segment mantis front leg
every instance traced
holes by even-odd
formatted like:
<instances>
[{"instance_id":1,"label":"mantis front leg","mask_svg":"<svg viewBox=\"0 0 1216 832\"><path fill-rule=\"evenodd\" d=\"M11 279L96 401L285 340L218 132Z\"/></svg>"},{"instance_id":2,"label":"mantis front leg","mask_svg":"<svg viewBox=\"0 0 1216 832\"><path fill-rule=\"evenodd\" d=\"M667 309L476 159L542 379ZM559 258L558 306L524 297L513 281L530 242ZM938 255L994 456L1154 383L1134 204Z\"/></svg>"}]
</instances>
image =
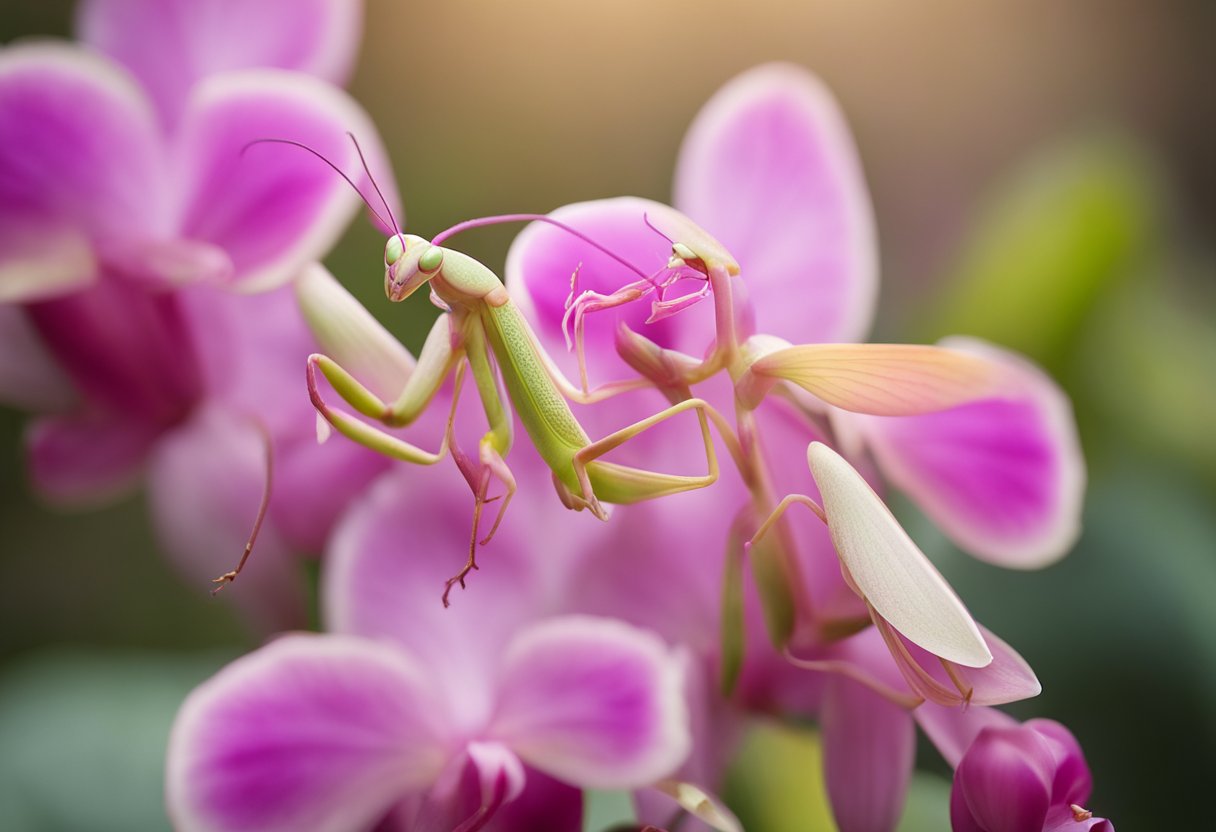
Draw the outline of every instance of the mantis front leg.
<instances>
[{"instance_id":1,"label":"mantis front leg","mask_svg":"<svg viewBox=\"0 0 1216 832\"><path fill-rule=\"evenodd\" d=\"M448 423L438 452L428 452L327 404L322 397L317 384L316 373L318 368L343 400L361 414L392 427L410 425L424 411L463 356L463 345L453 338L450 316L442 315L437 319L428 336L413 372L405 382L401 394L390 406L335 361L322 354L312 354L308 361L308 386L310 397L319 414L343 435L377 452L414 464L430 465L439 462L447 452L458 395L454 395Z\"/></svg>"}]
</instances>

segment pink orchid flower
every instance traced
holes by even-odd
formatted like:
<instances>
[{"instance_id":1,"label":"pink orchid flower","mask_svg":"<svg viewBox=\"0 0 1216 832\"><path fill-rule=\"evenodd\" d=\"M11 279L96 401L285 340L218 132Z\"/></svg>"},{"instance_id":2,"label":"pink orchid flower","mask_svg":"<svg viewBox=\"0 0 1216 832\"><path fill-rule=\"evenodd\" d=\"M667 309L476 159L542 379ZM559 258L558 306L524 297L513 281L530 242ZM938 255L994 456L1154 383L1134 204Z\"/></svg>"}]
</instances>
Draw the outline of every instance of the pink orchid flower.
<instances>
[{"instance_id":1,"label":"pink orchid flower","mask_svg":"<svg viewBox=\"0 0 1216 832\"><path fill-rule=\"evenodd\" d=\"M385 462L352 446L315 447L312 413L300 381L304 359L315 348L288 288L276 289L329 249L358 207L357 195L307 154L247 145L258 138L287 138L305 142L353 170L360 162L345 132L361 136L372 165L384 168L383 150L365 112L340 90L295 68L336 80L344 79L355 54L362 6L345 0L259 3L122 1L84 3L79 20L85 40L126 66L81 48L47 42L9 47L0 52L0 277L0 398L34 412L27 445L32 478L39 492L59 503L96 503L126 489L147 472L158 527L168 549L193 576L206 579L229 567L249 532L266 478L265 437L272 441L277 471L275 497L250 582L284 582L290 551L317 551L350 494L384 468Z\"/></svg>"},{"instance_id":2,"label":"pink orchid flower","mask_svg":"<svg viewBox=\"0 0 1216 832\"><path fill-rule=\"evenodd\" d=\"M868 329L875 297L877 259L873 220L857 156L837 106L820 83L798 67L770 65L753 69L728 84L703 108L686 137L677 166L675 206L716 237L739 263L745 302L737 303L742 336L757 332L797 344L853 341ZM878 468L936 519L946 533L974 554L1007 566L1037 568L1063 555L1076 536L1084 473L1068 402L1051 381L1021 358L974 342L953 344L1019 377L991 400L980 397L927 412L912 406L906 416L851 414L822 401L803 403L833 421L851 456L869 449ZM610 294L622 284L618 264L561 231L537 223L520 234L508 258L507 275L514 296L522 296L545 346L556 355L564 350L564 300L575 267L581 290ZM651 304L637 303L585 316L585 331L594 382L618 377L627 370L615 350L621 323L663 347L698 356L710 346L716 329L707 302L649 323ZM670 210L646 200L627 198L566 206L553 214L637 263L664 263L671 245L644 220ZM896 413L896 406L871 412Z\"/></svg>"},{"instance_id":3,"label":"pink orchid flower","mask_svg":"<svg viewBox=\"0 0 1216 832\"><path fill-rule=\"evenodd\" d=\"M559 612L561 569L537 554L534 527L542 517L510 513L498 533L491 559L494 580L473 581L450 609L440 605L437 590L462 552L467 533L468 489L454 470L444 466L423 480L407 469L386 475L342 523L326 561L321 595L330 635L288 635L232 664L192 693L177 718L169 748L167 782L170 813L181 830L580 829L582 788L636 788L659 781L677 768L689 751L688 715L682 693L683 661L655 635L611 619ZM556 534L568 515L560 507L549 513Z\"/></svg>"},{"instance_id":4,"label":"pink orchid flower","mask_svg":"<svg viewBox=\"0 0 1216 832\"><path fill-rule=\"evenodd\" d=\"M1114 832L1114 825L1086 808L1094 786L1090 770L1077 740L1065 726L1048 719L1035 719L1022 723L999 711L981 707L962 712L929 706L917 711L917 721L955 771L950 809L953 832Z\"/></svg>"},{"instance_id":5,"label":"pink orchid flower","mask_svg":"<svg viewBox=\"0 0 1216 832\"><path fill-rule=\"evenodd\" d=\"M755 69L732 81L704 107L685 140L677 167L675 205L723 243L739 267L734 322L741 340L757 332L796 344L855 341L868 329L878 282L874 224L859 162L838 108L824 88L801 69L777 64ZM798 395L764 404L756 413L755 431L762 439L774 495L810 491L804 459L810 441L832 442L870 473L870 461L928 511L951 537L981 557L1015 567L1040 566L1062 555L1076 533L1084 474L1066 399L1043 373L993 346L955 342L949 347L1002 374L991 398L959 398L907 409L908 415L863 415L839 409L822 384L819 399ZM757 524L765 518L741 515L748 493L736 483L720 482L705 494L671 497L658 506L622 507L612 520L624 537L631 522L647 529L631 547L607 546L584 567L607 581L586 582L596 610L655 626L672 640L688 639L711 665L715 660L725 554L739 522ZM571 376L579 370L574 355L565 356L571 276L577 271L577 291L610 298L623 282L617 263L568 236L538 224L524 230L508 256L507 282L547 348ZM676 299L677 285L665 296L641 286L640 301L582 316L591 387L633 372L617 348L635 331L660 348L696 357L707 353L720 326L702 289L693 288L691 301ZM808 515L787 520L797 563L794 591L811 622L837 622L837 635L819 625L800 641L803 649L821 656L825 641L868 622L865 599L843 577L827 526ZM646 200L626 198L566 206L553 214L638 264L664 264L673 244L652 228L667 219L671 209ZM815 713L823 695L822 682L792 681L779 656L748 634L748 658L738 685L741 701ZM918 679L916 697L945 696L954 686L933 666L937 659L893 628L889 633L898 668ZM984 666L992 655L1005 656L998 668L1014 667L1018 698L1037 692L1037 682L1016 653L977 626L964 611L958 619L975 651L969 662ZM621 397L586 417L606 432L652 412L663 396L640 393ZM670 434L637 440L648 459L695 467L695 444L672 440ZM653 599L636 588L657 573L662 586L680 585L679 599ZM712 381L696 394L729 407L731 392ZM698 740L692 760L705 756L707 771L723 756ZM751 618L757 606L750 594L744 605ZM854 757L836 755L846 771ZM680 360L664 353L654 363ZM900 413L889 405L872 413ZM683 621L671 606L690 613Z\"/></svg>"}]
</instances>

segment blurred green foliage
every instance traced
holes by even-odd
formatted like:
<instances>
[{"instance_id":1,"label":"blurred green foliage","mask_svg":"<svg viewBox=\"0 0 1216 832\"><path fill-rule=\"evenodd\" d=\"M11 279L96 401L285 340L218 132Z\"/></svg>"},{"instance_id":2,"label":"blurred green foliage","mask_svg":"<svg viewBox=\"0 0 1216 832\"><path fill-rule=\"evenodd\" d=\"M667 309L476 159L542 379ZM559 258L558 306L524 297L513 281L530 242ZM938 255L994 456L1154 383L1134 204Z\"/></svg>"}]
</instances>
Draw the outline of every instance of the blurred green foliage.
<instances>
[{"instance_id":1,"label":"blurred green foliage","mask_svg":"<svg viewBox=\"0 0 1216 832\"><path fill-rule=\"evenodd\" d=\"M938 334L966 332L1018 350L1053 370L1059 369L1102 292L1140 266L1159 243L1160 188L1153 164L1130 141L1115 134L1088 135L1049 146L1009 174L1006 182L998 183L963 248L953 283L927 328Z\"/></svg>"},{"instance_id":2,"label":"blurred green foliage","mask_svg":"<svg viewBox=\"0 0 1216 832\"><path fill-rule=\"evenodd\" d=\"M195 655L121 651L50 650L8 669L0 679L0 827L9 832L149 832L169 828L163 803L163 766L169 727L182 700L192 688L235 656L229 653Z\"/></svg>"}]
</instances>

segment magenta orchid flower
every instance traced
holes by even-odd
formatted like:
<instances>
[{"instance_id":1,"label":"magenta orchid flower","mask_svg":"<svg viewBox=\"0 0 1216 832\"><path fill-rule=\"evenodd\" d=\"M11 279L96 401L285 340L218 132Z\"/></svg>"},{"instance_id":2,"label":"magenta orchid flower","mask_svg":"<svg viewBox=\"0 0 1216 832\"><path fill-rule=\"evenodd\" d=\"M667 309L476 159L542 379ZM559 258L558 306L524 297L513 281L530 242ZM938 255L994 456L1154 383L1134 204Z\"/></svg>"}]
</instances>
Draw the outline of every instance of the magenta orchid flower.
<instances>
[{"instance_id":1,"label":"magenta orchid flower","mask_svg":"<svg viewBox=\"0 0 1216 832\"><path fill-rule=\"evenodd\" d=\"M328 250L358 207L358 196L314 159L289 148L247 145L264 137L305 142L353 171L360 162L345 132L359 134L372 165L384 169L384 153L367 115L341 91L295 68L338 79L345 75L356 49L361 5L347 1L235 5L221 0L155 3L128 0L83 4L80 24L87 39L127 65L66 45L39 43L5 48L0 57L0 339L7 346L0 371L0 399L33 411L27 446L32 479L39 492L60 503L95 503L128 488L148 472L158 527L170 553L201 579L229 568L250 530L266 477L265 440L272 442L278 475L269 524L249 581L271 584L285 580L291 551L319 551L343 504L386 463L353 446L315 447L312 412L300 384L303 362L315 347L288 288L253 297L236 293L274 289ZM239 25L237 14L255 14L257 26Z\"/></svg>"},{"instance_id":2,"label":"magenta orchid flower","mask_svg":"<svg viewBox=\"0 0 1216 832\"><path fill-rule=\"evenodd\" d=\"M1114 825L1087 808L1093 788L1092 777L1079 743L1067 728L1053 720L1035 719L1022 723L997 710L983 707L962 712L929 706L916 712L922 728L955 770L950 809L953 832L1114 832Z\"/></svg>"},{"instance_id":3,"label":"magenta orchid flower","mask_svg":"<svg viewBox=\"0 0 1216 832\"><path fill-rule=\"evenodd\" d=\"M237 69L273 67L300 72L342 86L353 72L362 27L363 7L361 0L260 0L256 3L220 0L83 0L78 9L77 26L82 40L124 66L143 83L163 122L170 127L182 120L193 85L210 76Z\"/></svg>"},{"instance_id":4,"label":"magenta orchid flower","mask_svg":"<svg viewBox=\"0 0 1216 832\"><path fill-rule=\"evenodd\" d=\"M332 635L289 635L234 663L193 693L178 715L169 750L167 781L170 812L181 830L260 830L455 829L580 828L578 788L637 788L659 781L676 769L688 752L688 716L682 694L684 662L655 635L611 619L556 613L561 577L536 555L529 516L509 514L496 539L492 561L495 580L474 581L449 610L440 605L437 590L464 549L468 517L467 488L452 469L441 468L423 482L409 471L387 475L346 518L334 539L323 579L323 606ZM528 810L548 823L509 825L510 813Z\"/></svg>"}]
</instances>

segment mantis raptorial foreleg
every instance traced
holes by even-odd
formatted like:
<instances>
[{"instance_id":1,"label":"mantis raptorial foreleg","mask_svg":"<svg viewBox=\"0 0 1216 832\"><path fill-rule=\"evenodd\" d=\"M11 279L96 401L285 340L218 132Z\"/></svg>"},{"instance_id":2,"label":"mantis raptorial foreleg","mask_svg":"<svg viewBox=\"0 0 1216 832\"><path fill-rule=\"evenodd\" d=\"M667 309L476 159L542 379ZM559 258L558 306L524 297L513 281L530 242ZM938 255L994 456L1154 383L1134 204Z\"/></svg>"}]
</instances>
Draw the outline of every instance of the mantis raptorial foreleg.
<instances>
[{"instance_id":1,"label":"mantis raptorial foreleg","mask_svg":"<svg viewBox=\"0 0 1216 832\"><path fill-rule=\"evenodd\" d=\"M319 353L309 356L307 372L309 393L314 406L330 425L349 438L371 449L397 459L417 464L430 465L439 462L447 453L450 431L445 431L439 451L428 452L329 405L320 394L315 372L319 369L342 399L359 413L390 426L405 426L415 421L433 399L446 379L459 364L464 348L453 343L448 316L441 316L432 327L413 372L405 382L401 393L391 406L387 404L335 361ZM454 394L449 423L453 420L458 396Z\"/></svg>"}]
</instances>

